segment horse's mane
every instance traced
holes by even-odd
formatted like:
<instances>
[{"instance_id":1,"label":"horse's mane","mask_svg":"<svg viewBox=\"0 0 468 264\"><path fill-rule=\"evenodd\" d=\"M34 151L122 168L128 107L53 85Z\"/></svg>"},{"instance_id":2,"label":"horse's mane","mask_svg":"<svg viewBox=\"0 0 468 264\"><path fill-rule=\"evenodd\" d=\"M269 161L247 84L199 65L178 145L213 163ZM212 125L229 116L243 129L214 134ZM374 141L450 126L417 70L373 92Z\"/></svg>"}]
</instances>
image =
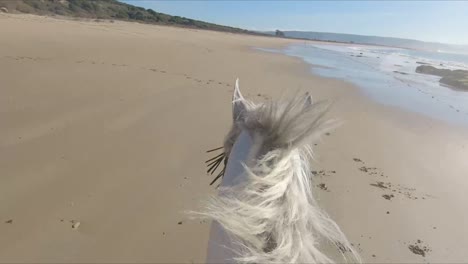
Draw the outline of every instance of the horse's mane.
<instances>
[{"instance_id":1,"label":"horse's mane","mask_svg":"<svg viewBox=\"0 0 468 264\"><path fill-rule=\"evenodd\" d=\"M310 160L312 156L311 143L332 127L332 123L324 120L324 115L329 105L323 102L311 103L308 94L287 101L269 102L257 105L249 102L240 119L236 120L225 141L226 154L231 148L242 128L261 137L261 150L257 160L252 166L245 165L247 180L232 187L219 187L222 194L211 198L202 214L220 223L235 245L237 258L233 260L244 263L313 263L334 262L323 252L318 243L328 242L351 254L355 261L360 261L359 257L337 224L320 209L312 194Z\"/></svg>"}]
</instances>

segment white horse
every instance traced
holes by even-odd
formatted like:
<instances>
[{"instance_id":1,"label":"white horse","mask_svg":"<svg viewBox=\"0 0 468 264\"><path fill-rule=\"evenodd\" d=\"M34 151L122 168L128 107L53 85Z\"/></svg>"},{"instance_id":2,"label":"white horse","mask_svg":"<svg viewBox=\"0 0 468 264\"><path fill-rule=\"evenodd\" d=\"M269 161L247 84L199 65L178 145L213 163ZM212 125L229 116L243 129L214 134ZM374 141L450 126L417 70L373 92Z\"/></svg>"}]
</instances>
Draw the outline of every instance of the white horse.
<instances>
[{"instance_id":1,"label":"white horse","mask_svg":"<svg viewBox=\"0 0 468 264\"><path fill-rule=\"evenodd\" d=\"M213 220L209 240L207 262L212 263L238 262L243 263L321 263L334 261L322 250L329 245L333 245L341 252L341 256L347 261L346 255L351 255L352 261L360 262L360 258L336 223L319 208L312 194L311 181L312 174L309 162L312 154L311 143L316 140L326 131L333 127L333 122L324 121L323 117L328 107L324 102L313 103L308 93L284 102L271 102L255 104L242 98L237 79L233 97L233 125L224 142L224 152L209 161L209 172L213 173L224 159L225 168L218 175L212 183L219 177L223 176L219 189L219 193L208 201L205 212L198 213Z\"/></svg>"}]
</instances>

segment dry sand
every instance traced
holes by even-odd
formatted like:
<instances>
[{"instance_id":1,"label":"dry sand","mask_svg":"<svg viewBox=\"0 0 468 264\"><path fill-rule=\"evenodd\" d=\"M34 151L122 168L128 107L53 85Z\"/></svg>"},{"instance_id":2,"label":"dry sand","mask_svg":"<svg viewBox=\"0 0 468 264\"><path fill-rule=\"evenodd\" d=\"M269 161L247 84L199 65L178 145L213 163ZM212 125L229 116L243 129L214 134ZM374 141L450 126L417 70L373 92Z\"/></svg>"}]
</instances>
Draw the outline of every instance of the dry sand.
<instances>
[{"instance_id":1,"label":"dry sand","mask_svg":"<svg viewBox=\"0 0 468 264\"><path fill-rule=\"evenodd\" d=\"M233 82L238 76L245 96L260 100L300 89L310 91L316 98L333 100L335 104L329 116L342 119L345 123L316 146L317 195L325 209L333 216L361 253L366 262L468 262L468 212L467 208L468 194L468 137L465 129L374 103L363 96L357 88L337 80L320 78L309 74L310 68L298 59L255 51L251 47L276 47L287 44L286 40L120 22L92 22L61 20L36 16L0 14L0 262L204 262L209 223L189 220L182 211L196 208L201 199L214 192L204 168L205 150L219 146L231 122L230 103Z\"/></svg>"}]
</instances>

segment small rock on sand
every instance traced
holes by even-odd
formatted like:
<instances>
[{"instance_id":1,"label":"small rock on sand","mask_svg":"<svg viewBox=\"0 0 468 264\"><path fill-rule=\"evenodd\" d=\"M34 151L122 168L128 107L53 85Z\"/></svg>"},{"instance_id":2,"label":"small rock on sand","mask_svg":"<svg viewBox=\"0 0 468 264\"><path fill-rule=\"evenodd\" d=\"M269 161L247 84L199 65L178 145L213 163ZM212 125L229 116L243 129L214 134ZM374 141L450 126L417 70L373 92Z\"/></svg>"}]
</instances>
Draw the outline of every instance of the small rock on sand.
<instances>
[{"instance_id":1,"label":"small rock on sand","mask_svg":"<svg viewBox=\"0 0 468 264\"><path fill-rule=\"evenodd\" d=\"M14 220L10 219L6 221L5 222L5 223L10 224L14 223L13 222L13 221Z\"/></svg>"},{"instance_id":2,"label":"small rock on sand","mask_svg":"<svg viewBox=\"0 0 468 264\"><path fill-rule=\"evenodd\" d=\"M0 11L4 13L8 13L9 12L7 8L5 7L0 7Z\"/></svg>"}]
</instances>

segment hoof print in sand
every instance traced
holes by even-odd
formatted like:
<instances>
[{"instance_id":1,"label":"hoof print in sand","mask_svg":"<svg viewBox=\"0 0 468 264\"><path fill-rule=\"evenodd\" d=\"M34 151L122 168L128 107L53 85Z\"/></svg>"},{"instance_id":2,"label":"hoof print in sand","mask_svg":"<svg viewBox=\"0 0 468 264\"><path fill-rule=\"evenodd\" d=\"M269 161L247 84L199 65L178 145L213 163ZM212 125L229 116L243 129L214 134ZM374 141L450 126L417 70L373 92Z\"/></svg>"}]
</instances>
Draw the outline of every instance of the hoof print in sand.
<instances>
[{"instance_id":1,"label":"hoof print in sand","mask_svg":"<svg viewBox=\"0 0 468 264\"><path fill-rule=\"evenodd\" d=\"M394 194L385 194L381 196L386 200L390 200L396 196L394 195L400 195L404 197L412 200L416 200L420 198L424 200L430 196L425 194L421 194L417 197L415 194L416 189L403 186L399 184L393 185L389 182L377 181L375 183L371 183L370 185L381 189L390 191ZM358 168L361 172L367 173L369 176L376 175L382 177L388 178L385 174L378 169L379 168L373 167L362 166ZM365 165L365 162L358 158L353 158L353 161Z\"/></svg>"},{"instance_id":2,"label":"hoof print in sand","mask_svg":"<svg viewBox=\"0 0 468 264\"><path fill-rule=\"evenodd\" d=\"M379 173L375 171L378 169L375 167L367 167L363 166L358 169L361 171L367 173L370 175L375 175Z\"/></svg>"},{"instance_id":3,"label":"hoof print in sand","mask_svg":"<svg viewBox=\"0 0 468 264\"><path fill-rule=\"evenodd\" d=\"M411 244L408 246L408 249L414 254L419 255L423 257L427 256L425 255L432 251L427 245L424 245L422 241L418 239L416 242L417 243Z\"/></svg>"},{"instance_id":4,"label":"hoof print in sand","mask_svg":"<svg viewBox=\"0 0 468 264\"><path fill-rule=\"evenodd\" d=\"M381 172L378 168L374 167L361 166L361 167L357 168L361 171L368 174L369 175L378 175L382 177L388 178L388 176L385 176L383 172ZM365 165L364 161L358 158L353 158L353 161L359 163L363 163L361 164Z\"/></svg>"},{"instance_id":5,"label":"hoof print in sand","mask_svg":"<svg viewBox=\"0 0 468 264\"><path fill-rule=\"evenodd\" d=\"M312 175L317 177L317 176L321 177L326 176L331 176L331 174L335 174L336 172L335 170L329 171L321 170L319 171L311 171Z\"/></svg>"},{"instance_id":6,"label":"hoof print in sand","mask_svg":"<svg viewBox=\"0 0 468 264\"><path fill-rule=\"evenodd\" d=\"M386 189L390 188L387 186L391 183L386 183L379 181L378 182L370 184L372 186L382 189Z\"/></svg>"},{"instance_id":7,"label":"hoof print in sand","mask_svg":"<svg viewBox=\"0 0 468 264\"><path fill-rule=\"evenodd\" d=\"M330 192L326 184L325 183L321 183L316 186L322 190L327 191L325 192Z\"/></svg>"},{"instance_id":8,"label":"hoof print in sand","mask_svg":"<svg viewBox=\"0 0 468 264\"><path fill-rule=\"evenodd\" d=\"M388 195L390 194L385 194L381 196L387 200L390 200L395 197L394 196L393 194Z\"/></svg>"},{"instance_id":9,"label":"hoof print in sand","mask_svg":"<svg viewBox=\"0 0 468 264\"><path fill-rule=\"evenodd\" d=\"M336 242L336 245L339 250L342 254L345 254L347 252L351 252L351 249L339 242ZM353 245L352 242L351 245Z\"/></svg>"},{"instance_id":10,"label":"hoof print in sand","mask_svg":"<svg viewBox=\"0 0 468 264\"><path fill-rule=\"evenodd\" d=\"M424 194L419 194L419 196L417 196L415 188L410 188L399 184L393 185L391 184L393 183L387 182L378 181L374 183L369 184L372 186L384 190L390 191L394 194L385 194L381 196L385 199L390 200L396 196L394 195L399 195L412 200L417 200L420 198L424 200L425 199L431 196Z\"/></svg>"}]
</instances>

